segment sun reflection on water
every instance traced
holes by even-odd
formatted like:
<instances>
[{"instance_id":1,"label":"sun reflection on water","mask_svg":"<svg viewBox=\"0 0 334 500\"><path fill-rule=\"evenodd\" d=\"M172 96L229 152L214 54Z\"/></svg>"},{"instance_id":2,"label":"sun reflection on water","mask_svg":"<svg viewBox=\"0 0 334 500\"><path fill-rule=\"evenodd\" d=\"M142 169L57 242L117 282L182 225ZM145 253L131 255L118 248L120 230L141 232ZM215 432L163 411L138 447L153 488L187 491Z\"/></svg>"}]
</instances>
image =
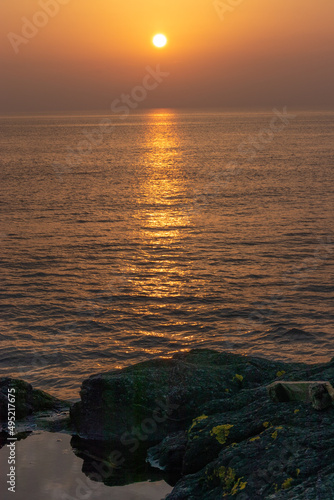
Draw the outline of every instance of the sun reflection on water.
<instances>
[{"instance_id":1,"label":"sun reflection on water","mask_svg":"<svg viewBox=\"0 0 334 500\"><path fill-rule=\"evenodd\" d=\"M188 214L182 210L182 202L186 188L184 172L182 168L182 148L180 148L180 140L177 121L174 112L170 110L158 110L148 115L148 120L145 144L140 162L145 170L144 180L141 184L136 202L138 207L137 213L139 232L138 237L142 243L142 247L149 247L151 256L152 279L148 276L142 276L140 260L136 262L131 271L134 275L143 277L133 284L138 287L137 293L144 293L152 297L173 297L184 293L187 281L186 276L189 272L186 267L182 270L173 258L173 254L178 257L183 248L183 239L185 235L185 228L189 225Z\"/></svg>"}]
</instances>

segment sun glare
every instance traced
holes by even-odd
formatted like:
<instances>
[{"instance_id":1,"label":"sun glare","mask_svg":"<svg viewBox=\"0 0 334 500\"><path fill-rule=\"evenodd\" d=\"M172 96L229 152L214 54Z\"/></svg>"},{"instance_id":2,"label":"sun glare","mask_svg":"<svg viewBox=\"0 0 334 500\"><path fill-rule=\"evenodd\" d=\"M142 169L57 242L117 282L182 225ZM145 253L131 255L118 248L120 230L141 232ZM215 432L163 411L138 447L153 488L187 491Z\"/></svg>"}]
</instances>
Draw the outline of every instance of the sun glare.
<instances>
[{"instance_id":1,"label":"sun glare","mask_svg":"<svg viewBox=\"0 0 334 500\"><path fill-rule=\"evenodd\" d=\"M164 47L167 43L167 39L165 35L161 34L156 34L153 39L153 43L155 47L160 48Z\"/></svg>"}]
</instances>

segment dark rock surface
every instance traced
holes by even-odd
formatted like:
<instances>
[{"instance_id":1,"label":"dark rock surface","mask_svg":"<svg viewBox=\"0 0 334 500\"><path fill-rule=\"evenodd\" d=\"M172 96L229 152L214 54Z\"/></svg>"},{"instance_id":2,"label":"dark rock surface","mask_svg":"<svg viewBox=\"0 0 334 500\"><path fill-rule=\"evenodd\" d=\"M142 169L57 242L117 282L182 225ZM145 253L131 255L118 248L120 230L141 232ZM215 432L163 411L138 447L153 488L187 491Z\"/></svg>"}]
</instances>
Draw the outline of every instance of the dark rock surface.
<instances>
[{"instance_id":1,"label":"dark rock surface","mask_svg":"<svg viewBox=\"0 0 334 500\"><path fill-rule=\"evenodd\" d=\"M183 476L166 500L198 499L215 500L223 498L240 500L299 499L314 499L329 500L334 499L334 463L333 459L334 439L334 405L324 407L320 406L318 411L309 404L299 401L291 401L276 403L270 399L265 386L251 389L245 388L238 393L203 405L187 431L187 443L182 465ZM334 360L329 363L315 366L307 366L288 364L276 374L276 379L300 381L305 380L326 380L333 383L334 377Z\"/></svg>"},{"instance_id":2,"label":"dark rock surface","mask_svg":"<svg viewBox=\"0 0 334 500\"><path fill-rule=\"evenodd\" d=\"M264 401L261 403L255 402L241 412L233 410L222 414L199 418L188 432L188 442L183 464L184 474L195 473L195 476L187 476L177 485L173 494L169 496L169 500L192 498L221 498L222 491L229 497L238 498L263 499L276 492L298 486L313 475L315 483L324 471L329 470L324 476L334 472L333 456L334 434L334 407L324 412L317 412L310 406L305 406L295 403L280 404L278 408L275 404ZM193 478L199 478L200 488L194 486ZM244 488L240 488L241 483L245 483Z\"/></svg>"},{"instance_id":3,"label":"dark rock surface","mask_svg":"<svg viewBox=\"0 0 334 500\"><path fill-rule=\"evenodd\" d=\"M13 404L15 407L15 431L16 435L33 430L40 429L55 431L63 430L69 427L69 411L70 403L58 399L41 390L35 389L28 383L19 379L4 378L0 378L0 428L6 435L8 422L8 389L12 390L10 394L15 395L15 401Z\"/></svg>"},{"instance_id":4,"label":"dark rock surface","mask_svg":"<svg viewBox=\"0 0 334 500\"><path fill-rule=\"evenodd\" d=\"M323 411L318 411L306 401L275 402L270 399L267 386L276 381L334 380L334 362L311 366L303 364L274 362L263 359L205 350L194 350L187 353L179 354L170 359L157 359L120 370L94 376L83 382L80 402L73 406L72 417L79 435L108 442L118 437L130 454L159 439L160 443L150 448L147 453L148 461L161 469L178 473L180 478L167 500L197 499L216 500L223 498L243 500L310 498L326 500L334 499L332 452L334 441L334 406L326 404ZM155 430L149 433L148 423L155 416L161 417L155 423ZM154 413L158 402L165 411Z\"/></svg>"},{"instance_id":5,"label":"dark rock surface","mask_svg":"<svg viewBox=\"0 0 334 500\"><path fill-rule=\"evenodd\" d=\"M155 359L120 370L94 375L82 383L81 401L71 406L72 444L75 453L83 459L83 470L88 476L112 485L134 482L138 478L153 477L148 462L157 467L156 478L163 477L175 487L167 500L217 500L223 498L239 500L286 500L308 499L334 500L334 406L323 390L323 384L311 384L313 390L304 398L277 398L273 402L267 387L275 382L318 381L334 383L334 359L328 363L316 365L276 362L263 359L208 350L195 350L167 359ZM50 428L54 425L69 430L66 413L59 417L64 408L64 403L41 391L37 391L23 381L0 379L0 419L7 418L7 387L16 387L18 418L27 419L41 415L45 425ZM312 407L313 398L320 402Z\"/></svg>"},{"instance_id":6,"label":"dark rock surface","mask_svg":"<svg viewBox=\"0 0 334 500\"><path fill-rule=\"evenodd\" d=\"M194 350L187 353L175 355L172 359L157 359L141 363L122 370L116 370L108 373L95 375L84 381L81 390L81 401L75 404L71 410L71 417L77 433L83 438L101 440L114 440L121 435L123 445L136 439L152 442L163 439L167 434L185 429L198 414L199 408L205 404L223 397L227 394L231 396L237 394L244 388L258 387L277 378L276 372L286 369L286 364L207 350Z\"/></svg>"},{"instance_id":7,"label":"dark rock surface","mask_svg":"<svg viewBox=\"0 0 334 500\"><path fill-rule=\"evenodd\" d=\"M185 454L187 442L187 435L185 431L180 431L169 435L160 443L156 446L149 449L147 453L147 461L154 467L170 472L179 472L182 470L183 460Z\"/></svg>"},{"instance_id":8,"label":"dark rock surface","mask_svg":"<svg viewBox=\"0 0 334 500\"><path fill-rule=\"evenodd\" d=\"M8 389L15 389L15 405L16 419L22 419L34 413L50 410L61 410L69 406L69 403L60 400L52 396L41 390L35 389L28 383L22 380L7 378L0 378L0 421L7 421L8 409Z\"/></svg>"}]
</instances>

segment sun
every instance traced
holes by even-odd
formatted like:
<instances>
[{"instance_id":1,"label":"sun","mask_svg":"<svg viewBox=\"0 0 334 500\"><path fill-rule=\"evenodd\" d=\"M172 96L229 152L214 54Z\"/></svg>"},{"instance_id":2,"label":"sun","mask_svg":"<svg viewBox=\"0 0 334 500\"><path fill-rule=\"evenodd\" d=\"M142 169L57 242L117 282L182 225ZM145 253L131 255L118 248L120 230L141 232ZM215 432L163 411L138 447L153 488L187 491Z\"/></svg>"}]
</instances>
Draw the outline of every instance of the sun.
<instances>
[{"instance_id":1,"label":"sun","mask_svg":"<svg viewBox=\"0 0 334 500\"><path fill-rule=\"evenodd\" d=\"M164 47L167 43L167 39L165 35L161 34L156 34L153 38L153 43L155 47L160 48Z\"/></svg>"}]
</instances>

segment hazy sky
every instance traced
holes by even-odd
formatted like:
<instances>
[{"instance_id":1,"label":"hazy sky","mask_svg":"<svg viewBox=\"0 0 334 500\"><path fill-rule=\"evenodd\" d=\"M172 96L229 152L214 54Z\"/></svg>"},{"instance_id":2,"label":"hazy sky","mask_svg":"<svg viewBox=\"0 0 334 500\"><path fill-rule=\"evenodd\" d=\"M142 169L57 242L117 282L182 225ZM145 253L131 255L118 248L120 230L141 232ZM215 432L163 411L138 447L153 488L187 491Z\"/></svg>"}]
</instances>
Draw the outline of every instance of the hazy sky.
<instances>
[{"instance_id":1,"label":"hazy sky","mask_svg":"<svg viewBox=\"0 0 334 500\"><path fill-rule=\"evenodd\" d=\"M0 20L0 62L1 66L0 91L0 113L81 110L109 110L112 102L141 84L147 72L147 65L154 69L159 64L162 71L170 73L156 88L148 91L140 107L269 107L286 105L290 107L334 108L334 29L334 0L175 0L2 0ZM169 44L163 49L156 49L151 42L153 35L160 32L168 36ZM42 4L49 13L43 13ZM27 20L39 26L28 25Z\"/></svg>"}]
</instances>

